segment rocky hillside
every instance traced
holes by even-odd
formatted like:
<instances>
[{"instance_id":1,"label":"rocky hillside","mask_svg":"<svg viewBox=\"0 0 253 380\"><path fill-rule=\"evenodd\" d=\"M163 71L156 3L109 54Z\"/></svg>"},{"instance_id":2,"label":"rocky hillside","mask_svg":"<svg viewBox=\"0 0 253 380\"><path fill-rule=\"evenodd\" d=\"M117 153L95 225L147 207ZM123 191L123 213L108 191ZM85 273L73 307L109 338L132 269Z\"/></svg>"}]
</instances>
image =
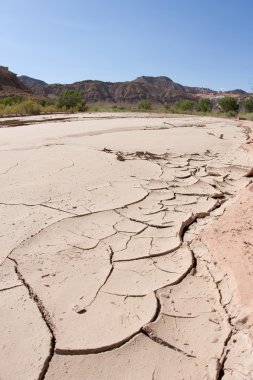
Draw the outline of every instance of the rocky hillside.
<instances>
[{"instance_id":1,"label":"rocky hillside","mask_svg":"<svg viewBox=\"0 0 253 380\"><path fill-rule=\"evenodd\" d=\"M0 66L0 97L3 97L11 95L27 95L31 92L30 91L25 85L17 76L17 75L10 71L9 71L8 67Z\"/></svg>"},{"instance_id":2,"label":"rocky hillside","mask_svg":"<svg viewBox=\"0 0 253 380\"><path fill-rule=\"evenodd\" d=\"M201 96L214 98L226 95L236 96L241 98L248 95L245 91L237 90L221 93L207 88L183 86L164 76L156 77L142 76L132 81L111 83L95 80L88 80L72 83L74 84L47 84L46 82L25 76L18 77L22 83L32 91L35 95L55 98L65 89L75 89L84 91L88 103L102 102L124 104L134 104L143 99L147 99L156 104L170 104L180 100L196 100Z\"/></svg>"},{"instance_id":3,"label":"rocky hillside","mask_svg":"<svg viewBox=\"0 0 253 380\"><path fill-rule=\"evenodd\" d=\"M210 89L206 88L183 86L164 76L156 77L142 76L132 81L111 83L95 80L88 80L72 83L74 84L49 84L43 81L32 78L28 76L22 76L18 77L6 67L0 65L0 97L11 95L32 95L36 97L48 97L54 99L65 89L72 89L83 90L85 94L88 103L102 102L124 104L134 104L143 99L147 99L156 104L170 104L180 100L197 100L199 96L205 96L214 97L228 94L239 97L244 97L249 94L241 90L236 90L225 93L219 93Z\"/></svg>"},{"instance_id":4,"label":"rocky hillside","mask_svg":"<svg viewBox=\"0 0 253 380\"><path fill-rule=\"evenodd\" d=\"M23 75L18 77L19 81L28 88L34 90L33 92L36 93L36 89L44 88L48 86L49 85L45 82L41 80L35 79L28 76ZM43 91L42 91L37 91L37 94L40 95L40 92L43 96Z\"/></svg>"},{"instance_id":5,"label":"rocky hillside","mask_svg":"<svg viewBox=\"0 0 253 380\"><path fill-rule=\"evenodd\" d=\"M217 93L217 91L212 90L208 88L196 87L194 87L184 86L185 91L188 93L194 94L198 95L196 94L209 95L216 95Z\"/></svg>"},{"instance_id":6,"label":"rocky hillside","mask_svg":"<svg viewBox=\"0 0 253 380\"><path fill-rule=\"evenodd\" d=\"M186 99L195 99L195 95L186 90L183 86L174 82L170 79L164 76L158 77L152 77L142 76L132 81L115 83L92 80L87 80L65 85L59 84L46 84L45 82L24 76L18 77L34 94L53 98L57 97L59 93L65 89L74 89L83 90L85 93L87 102L92 103L98 102L119 103L124 103L133 104L143 99L147 99L155 103L171 103L175 101Z\"/></svg>"}]
</instances>

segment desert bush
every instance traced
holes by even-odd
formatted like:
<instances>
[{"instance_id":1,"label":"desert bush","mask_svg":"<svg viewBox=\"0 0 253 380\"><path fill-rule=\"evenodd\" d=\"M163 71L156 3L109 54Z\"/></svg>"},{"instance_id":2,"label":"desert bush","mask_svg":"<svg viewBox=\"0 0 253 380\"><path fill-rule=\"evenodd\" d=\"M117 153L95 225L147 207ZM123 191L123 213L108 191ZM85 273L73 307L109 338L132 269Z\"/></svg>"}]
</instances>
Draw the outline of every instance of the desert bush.
<instances>
[{"instance_id":1,"label":"desert bush","mask_svg":"<svg viewBox=\"0 0 253 380\"><path fill-rule=\"evenodd\" d=\"M42 99L38 99L37 102L37 103L43 107L49 107L47 106L57 105L54 103L56 102L51 99L43 98Z\"/></svg>"},{"instance_id":2,"label":"desert bush","mask_svg":"<svg viewBox=\"0 0 253 380\"><path fill-rule=\"evenodd\" d=\"M210 100L211 99L205 98L203 98L199 100L196 106L196 110L199 112L211 112L212 110L212 104Z\"/></svg>"},{"instance_id":3,"label":"desert bush","mask_svg":"<svg viewBox=\"0 0 253 380\"><path fill-rule=\"evenodd\" d=\"M239 109L239 105L236 98L231 97L227 96L228 97L221 98L218 102L223 111L227 113L231 111L237 113Z\"/></svg>"},{"instance_id":4,"label":"desert bush","mask_svg":"<svg viewBox=\"0 0 253 380\"><path fill-rule=\"evenodd\" d=\"M10 96L2 98L0 98L0 105L6 106L10 106L12 105L21 103L23 99L21 96L17 95L15 96Z\"/></svg>"},{"instance_id":5,"label":"desert bush","mask_svg":"<svg viewBox=\"0 0 253 380\"><path fill-rule=\"evenodd\" d=\"M138 109L141 110L151 110L152 106L151 107L151 102L149 100L145 99L141 100L140 100L138 104Z\"/></svg>"},{"instance_id":6,"label":"desert bush","mask_svg":"<svg viewBox=\"0 0 253 380\"><path fill-rule=\"evenodd\" d=\"M65 112L78 112L81 108L78 106L70 108L72 109L67 109L66 106L59 108L58 103L50 99L37 99L27 98L25 99L21 97L16 96L14 97L9 97L0 99L0 116L23 115L34 115L42 113L53 113L61 111Z\"/></svg>"},{"instance_id":7,"label":"desert bush","mask_svg":"<svg viewBox=\"0 0 253 380\"><path fill-rule=\"evenodd\" d=\"M166 102L164 104L165 111L170 111L170 107L171 108L169 104Z\"/></svg>"},{"instance_id":8,"label":"desert bush","mask_svg":"<svg viewBox=\"0 0 253 380\"><path fill-rule=\"evenodd\" d=\"M59 108L58 108L57 104L53 103L46 105L42 107L41 112L46 113L54 113L59 112Z\"/></svg>"},{"instance_id":9,"label":"desert bush","mask_svg":"<svg viewBox=\"0 0 253 380\"><path fill-rule=\"evenodd\" d=\"M248 98L243 101L243 106L245 110L245 112L249 113L253 112L253 98Z\"/></svg>"},{"instance_id":10,"label":"desert bush","mask_svg":"<svg viewBox=\"0 0 253 380\"><path fill-rule=\"evenodd\" d=\"M236 117L238 113L237 111L228 111L227 113L226 111L226 116L231 117Z\"/></svg>"},{"instance_id":11,"label":"desert bush","mask_svg":"<svg viewBox=\"0 0 253 380\"><path fill-rule=\"evenodd\" d=\"M6 105L2 104L0 104L0 116L15 115L34 115L39 114L42 110L42 108L35 100L31 99L24 99L19 103Z\"/></svg>"},{"instance_id":12,"label":"desert bush","mask_svg":"<svg viewBox=\"0 0 253 380\"><path fill-rule=\"evenodd\" d=\"M41 106L35 101L32 99L27 99L13 107L14 113L16 113L22 115L33 115L40 114L41 110Z\"/></svg>"},{"instance_id":13,"label":"desert bush","mask_svg":"<svg viewBox=\"0 0 253 380\"><path fill-rule=\"evenodd\" d=\"M195 102L189 100L185 100L183 101L179 101L174 104L174 107L176 111L183 112L192 112L194 110L195 106Z\"/></svg>"},{"instance_id":14,"label":"desert bush","mask_svg":"<svg viewBox=\"0 0 253 380\"><path fill-rule=\"evenodd\" d=\"M85 111L86 109L86 102L84 97L84 93L83 91L67 89L60 93L58 100L58 104L60 108L64 108L64 106L67 110L75 112L76 111Z\"/></svg>"}]
</instances>

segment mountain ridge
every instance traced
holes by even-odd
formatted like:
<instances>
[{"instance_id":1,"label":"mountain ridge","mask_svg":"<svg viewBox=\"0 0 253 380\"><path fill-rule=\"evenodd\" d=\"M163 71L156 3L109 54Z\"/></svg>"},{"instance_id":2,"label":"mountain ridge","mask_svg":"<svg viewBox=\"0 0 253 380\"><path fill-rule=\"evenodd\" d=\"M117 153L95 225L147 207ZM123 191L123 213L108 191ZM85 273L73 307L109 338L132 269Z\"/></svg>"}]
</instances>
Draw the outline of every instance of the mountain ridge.
<instances>
[{"instance_id":1,"label":"mountain ridge","mask_svg":"<svg viewBox=\"0 0 253 380\"><path fill-rule=\"evenodd\" d=\"M18 76L9 70L8 67L0 66L0 97L12 95L17 95L40 97L44 97L56 99L63 90L68 89L80 90L84 91L87 103L93 103L102 102L116 104L133 104L137 103L141 100L146 99L155 104L171 104L177 101L184 100L197 100L201 97L212 97L223 96L228 94L239 98L243 98L250 95L244 91L239 89L227 92L219 92L206 88L185 86L175 82L171 78L164 76L141 76L131 81L119 82L107 82L96 80L85 80L67 84L53 83L55 84L49 84L44 81L24 75Z\"/></svg>"},{"instance_id":2,"label":"mountain ridge","mask_svg":"<svg viewBox=\"0 0 253 380\"><path fill-rule=\"evenodd\" d=\"M69 84L59 84L61 83L47 84L46 82L25 76L18 77L35 95L56 98L63 89L69 89L84 90L87 102L90 103L102 102L115 103L128 103L133 104L143 99L147 99L154 103L162 104L167 103L173 103L180 100L196 100L201 96L205 97L223 95L229 94L235 96L242 97L250 95L246 92L238 89L224 92L220 92L207 88L184 86L165 76L151 77L153 76L141 76L131 81L119 82L106 82L98 80L87 80L79 81Z\"/></svg>"}]
</instances>

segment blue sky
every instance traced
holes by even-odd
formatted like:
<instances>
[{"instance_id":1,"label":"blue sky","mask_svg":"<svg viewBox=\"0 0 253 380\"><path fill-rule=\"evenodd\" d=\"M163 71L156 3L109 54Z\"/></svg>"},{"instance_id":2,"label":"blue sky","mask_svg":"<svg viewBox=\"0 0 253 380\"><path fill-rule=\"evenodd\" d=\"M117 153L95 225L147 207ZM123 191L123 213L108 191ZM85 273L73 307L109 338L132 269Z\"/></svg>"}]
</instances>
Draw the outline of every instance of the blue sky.
<instances>
[{"instance_id":1,"label":"blue sky","mask_svg":"<svg viewBox=\"0 0 253 380\"><path fill-rule=\"evenodd\" d=\"M184 85L209 87L215 89L229 89L240 88L250 91L253 85L253 0L89 0L21 0L2 0L0 10L0 65L6 65L19 75L23 74L50 82L70 83L78 80L95 79L110 81L120 81L131 80L142 75L160 76L164 75Z\"/></svg>"}]
</instances>

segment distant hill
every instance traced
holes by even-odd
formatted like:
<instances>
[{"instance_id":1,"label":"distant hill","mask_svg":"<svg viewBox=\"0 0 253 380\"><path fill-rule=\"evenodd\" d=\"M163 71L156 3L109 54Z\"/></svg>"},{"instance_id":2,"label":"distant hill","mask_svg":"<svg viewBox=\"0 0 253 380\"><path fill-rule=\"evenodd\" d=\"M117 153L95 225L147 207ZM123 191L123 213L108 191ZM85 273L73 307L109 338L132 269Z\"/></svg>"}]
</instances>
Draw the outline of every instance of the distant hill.
<instances>
[{"instance_id":1,"label":"distant hill","mask_svg":"<svg viewBox=\"0 0 253 380\"><path fill-rule=\"evenodd\" d=\"M5 67L0 65L0 97L19 94L24 96L45 97L56 99L61 92L65 89L72 89L83 90L85 94L87 103L102 102L124 104L134 104L143 99L147 99L156 104L170 104L180 100L197 100L200 96L209 97L223 96L227 94L241 98L250 95L241 90L236 90L222 93L206 88L184 86L175 82L171 79L165 76L154 77L148 76L141 76L132 81L120 82L106 82L95 80L86 80L69 84L49 84L41 80L35 79L28 76L18 76Z\"/></svg>"},{"instance_id":2,"label":"distant hill","mask_svg":"<svg viewBox=\"0 0 253 380\"><path fill-rule=\"evenodd\" d=\"M185 90L183 86L174 82L170 79L166 77L148 77L142 76L132 81L111 83L94 80L88 80L72 83L74 84L46 84L45 82L24 76L18 77L26 87L27 86L34 94L54 98L58 96L64 89L76 89L84 91L88 103L102 102L115 103L124 103L133 104L143 99L147 99L155 103L170 103L179 100L188 99L193 100L194 96Z\"/></svg>"},{"instance_id":3,"label":"distant hill","mask_svg":"<svg viewBox=\"0 0 253 380\"><path fill-rule=\"evenodd\" d=\"M247 92L240 89L236 89L234 90L229 91L225 92L228 93L240 96L245 96L246 94L246 96L250 94L248 93Z\"/></svg>"},{"instance_id":4,"label":"distant hill","mask_svg":"<svg viewBox=\"0 0 253 380\"><path fill-rule=\"evenodd\" d=\"M48 86L49 85L45 82L41 80L35 79L28 76L22 75L23 76L19 76L18 78L24 86L30 89L34 89L35 92L36 88L43 88ZM43 91L42 94L43 96ZM39 93L38 95L40 95Z\"/></svg>"},{"instance_id":5,"label":"distant hill","mask_svg":"<svg viewBox=\"0 0 253 380\"><path fill-rule=\"evenodd\" d=\"M196 87L183 86L186 91L187 92L192 94L196 94L197 96L197 94L208 95L216 95L217 93L217 91L212 90L208 88Z\"/></svg>"},{"instance_id":6,"label":"distant hill","mask_svg":"<svg viewBox=\"0 0 253 380\"><path fill-rule=\"evenodd\" d=\"M84 91L88 103L104 102L111 103L122 103L133 104L143 99L147 99L156 104L170 104L180 100L197 100L200 96L213 97L229 94L240 97L249 95L245 91L237 90L222 93L206 88L184 86L175 82L166 76L154 77L146 76L142 76L132 81L122 82L106 82L95 80L88 80L72 83L74 84L47 84L46 82L25 76L20 76L20 81L36 95L52 98L56 98L64 89L75 89Z\"/></svg>"},{"instance_id":7,"label":"distant hill","mask_svg":"<svg viewBox=\"0 0 253 380\"><path fill-rule=\"evenodd\" d=\"M8 67L0 66L0 97L3 97L11 95L29 95L31 92L25 85L17 76L17 75L10 71L9 71Z\"/></svg>"}]
</instances>

